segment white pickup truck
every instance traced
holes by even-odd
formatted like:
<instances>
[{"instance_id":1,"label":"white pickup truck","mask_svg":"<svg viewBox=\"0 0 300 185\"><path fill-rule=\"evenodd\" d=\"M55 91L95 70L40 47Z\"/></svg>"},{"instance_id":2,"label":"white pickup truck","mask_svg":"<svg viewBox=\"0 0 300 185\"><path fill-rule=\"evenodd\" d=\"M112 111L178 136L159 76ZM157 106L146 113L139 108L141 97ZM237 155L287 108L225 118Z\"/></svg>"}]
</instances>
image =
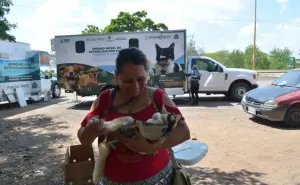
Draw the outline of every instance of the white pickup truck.
<instances>
[{"instance_id":1,"label":"white pickup truck","mask_svg":"<svg viewBox=\"0 0 300 185\"><path fill-rule=\"evenodd\" d=\"M257 72L252 70L237 68L228 68L219 62L209 57L203 56L194 56L187 58L186 67L186 72L190 71L193 65L197 65L198 69L202 76L200 82L199 93L204 93L208 95L213 94L223 94L230 97L233 101L241 101L243 96L246 92L250 90L258 87L257 80ZM186 80L185 91L186 93L188 88L188 83Z\"/></svg>"}]
</instances>

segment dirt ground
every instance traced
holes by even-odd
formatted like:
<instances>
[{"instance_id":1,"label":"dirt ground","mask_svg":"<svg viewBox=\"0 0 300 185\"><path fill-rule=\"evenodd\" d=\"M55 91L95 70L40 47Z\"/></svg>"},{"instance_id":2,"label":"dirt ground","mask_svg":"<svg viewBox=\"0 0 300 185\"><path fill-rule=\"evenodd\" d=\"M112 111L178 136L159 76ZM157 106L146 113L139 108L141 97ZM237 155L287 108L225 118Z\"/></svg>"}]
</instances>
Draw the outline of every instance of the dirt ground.
<instances>
[{"instance_id":1,"label":"dirt ground","mask_svg":"<svg viewBox=\"0 0 300 185\"><path fill-rule=\"evenodd\" d=\"M183 100L176 101L185 117L190 128L193 138L208 144L209 150L205 158L196 165L188 168L192 175L193 184L204 184L209 185L226 184L240 185L244 184L251 185L293 185L300 184L300 146L298 142L300 138L299 129L289 129L260 120L252 120L249 115L245 114L237 103L232 103L221 97L202 97L199 107L191 107L184 105ZM76 135L79 124L83 117L87 112L91 102L79 104L70 101L71 96L64 95L59 99L46 102L35 103L23 108L16 108L4 106L0 107L0 185L31 185L46 184L57 185L62 184L62 172L61 168L64 160L64 154L68 145L79 143Z\"/></svg>"}]
</instances>

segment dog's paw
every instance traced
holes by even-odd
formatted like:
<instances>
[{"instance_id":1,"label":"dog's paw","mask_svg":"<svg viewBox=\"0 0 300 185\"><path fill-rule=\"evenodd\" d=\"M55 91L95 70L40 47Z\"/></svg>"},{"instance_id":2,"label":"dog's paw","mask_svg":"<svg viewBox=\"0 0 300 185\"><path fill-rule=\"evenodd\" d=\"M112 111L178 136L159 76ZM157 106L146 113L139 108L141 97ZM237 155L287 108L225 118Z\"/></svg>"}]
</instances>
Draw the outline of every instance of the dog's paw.
<instances>
[{"instance_id":1,"label":"dog's paw","mask_svg":"<svg viewBox=\"0 0 300 185\"><path fill-rule=\"evenodd\" d=\"M100 120L98 116L93 116L92 118L88 120L87 125L88 126L93 124L97 124L101 121Z\"/></svg>"},{"instance_id":2,"label":"dog's paw","mask_svg":"<svg viewBox=\"0 0 300 185\"><path fill-rule=\"evenodd\" d=\"M129 124L133 124L134 123L134 119L130 116L125 116L124 118L124 122L127 124L125 125Z\"/></svg>"}]
</instances>

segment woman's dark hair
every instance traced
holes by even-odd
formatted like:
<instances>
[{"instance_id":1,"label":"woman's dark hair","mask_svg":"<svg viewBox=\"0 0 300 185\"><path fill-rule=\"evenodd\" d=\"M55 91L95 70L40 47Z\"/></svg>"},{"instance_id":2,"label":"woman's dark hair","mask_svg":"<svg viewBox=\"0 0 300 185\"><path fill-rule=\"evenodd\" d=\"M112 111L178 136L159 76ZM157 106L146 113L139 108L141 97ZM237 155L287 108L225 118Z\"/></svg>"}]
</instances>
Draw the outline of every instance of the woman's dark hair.
<instances>
[{"instance_id":1,"label":"woman's dark hair","mask_svg":"<svg viewBox=\"0 0 300 185\"><path fill-rule=\"evenodd\" d=\"M129 48L128 48L120 50L118 55L116 59L116 69L115 73L118 74L122 71L124 63L125 64L130 64L139 65L143 65L146 71L148 71L148 61L146 55L140 50L136 48L132 47L131 47Z\"/></svg>"}]
</instances>

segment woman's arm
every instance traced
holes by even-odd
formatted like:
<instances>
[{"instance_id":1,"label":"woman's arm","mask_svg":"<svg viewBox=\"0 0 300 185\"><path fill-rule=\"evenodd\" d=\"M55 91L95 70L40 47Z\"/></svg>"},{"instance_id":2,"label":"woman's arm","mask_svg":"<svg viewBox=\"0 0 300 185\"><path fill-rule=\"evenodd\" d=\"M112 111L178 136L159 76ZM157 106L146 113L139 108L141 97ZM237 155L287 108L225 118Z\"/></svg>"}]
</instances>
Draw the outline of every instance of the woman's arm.
<instances>
[{"instance_id":1,"label":"woman's arm","mask_svg":"<svg viewBox=\"0 0 300 185\"><path fill-rule=\"evenodd\" d=\"M163 143L162 142L160 146L157 146L161 149L167 149L182 143L183 142L190 139L190 132L188 127L184 119L180 119L182 120L179 120L177 126L174 128L173 129L171 133ZM170 109L174 109L179 111L177 107L174 102L170 99L168 95L165 93L163 96L163 103L168 112L168 108Z\"/></svg>"},{"instance_id":2,"label":"woman's arm","mask_svg":"<svg viewBox=\"0 0 300 185\"><path fill-rule=\"evenodd\" d=\"M167 149L177 145L185 141L190 139L190 132L188 127L184 119L180 119L182 120L179 120L177 126L173 128L171 133L163 143L158 142L154 143L153 144L149 142L142 136L140 132L137 131L136 134L137 138L136 139L132 139L127 137L122 134L118 133L118 139L130 149L133 151L138 152L154 153L162 149ZM179 110L172 100L170 99L166 93L164 93L163 98L163 103L165 107L168 112L173 112L176 114L181 114Z\"/></svg>"},{"instance_id":3,"label":"woman's arm","mask_svg":"<svg viewBox=\"0 0 300 185\"><path fill-rule=\"evenodd\" d=\"M77 135L82 145L92 145L92 144L97 137L101 134L102 130L103 123L101 119L99 124L94 124L90 126L87 127L86 125L82 126L81 127L78 131L78 133ZM90 111L90 113L96 109L100 103L101 99L101 96L98 96L96 100L95 100L91 106ZM104 140L104 135L103 138Z\"/></svg>"}]
</instances>

